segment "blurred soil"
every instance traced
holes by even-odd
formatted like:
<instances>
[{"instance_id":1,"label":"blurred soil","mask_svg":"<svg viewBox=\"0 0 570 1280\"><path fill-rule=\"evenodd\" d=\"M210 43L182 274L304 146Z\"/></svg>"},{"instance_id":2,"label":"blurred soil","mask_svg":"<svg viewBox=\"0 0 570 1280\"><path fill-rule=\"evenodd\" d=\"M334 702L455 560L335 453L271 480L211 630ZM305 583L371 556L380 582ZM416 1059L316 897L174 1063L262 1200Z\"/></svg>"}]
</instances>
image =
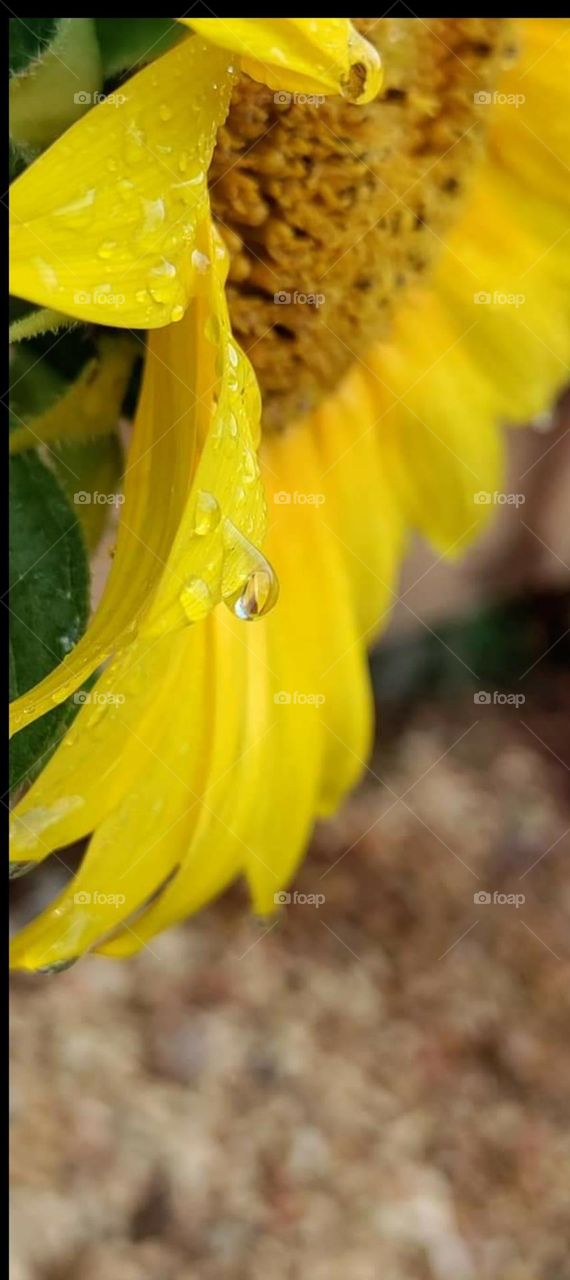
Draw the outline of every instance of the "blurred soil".
<instances>
[{"instance_id":1,"label":"blurred soil","mask_svg":"<svg viewBox=\"0 0 570 1280\"><path fill-rule=\"evenodd\" d=\"M320 907L297 899L271 928L248 917L240 888L126 964L90 957L62 976L14 979L12 1050L12 1280L431 1280L568 1280L570 1273L569 885L564 863L569 850L570 676L541 664L526 682L525 706L475 704L472 691L433 701L418 699L401 715L388 712L376 758L360 790L333 824L320 830L292 890L326 896ZM475 902L477 893L524 896L524 902ZM25 910L26 882L21 882L15 915Z\"/></svg>"}]
</instances>

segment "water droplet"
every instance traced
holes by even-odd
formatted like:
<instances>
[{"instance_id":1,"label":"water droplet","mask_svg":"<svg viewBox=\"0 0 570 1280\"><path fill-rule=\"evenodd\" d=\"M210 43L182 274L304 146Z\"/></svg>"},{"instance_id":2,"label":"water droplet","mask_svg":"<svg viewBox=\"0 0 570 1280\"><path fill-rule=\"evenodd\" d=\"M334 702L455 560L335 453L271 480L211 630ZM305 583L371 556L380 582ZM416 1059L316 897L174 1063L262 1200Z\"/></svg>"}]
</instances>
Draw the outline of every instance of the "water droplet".
<instances>
[{"instance_id":1,"label":"water droplet","mask_svg":"<svg viewBox=\"0 0 570 1280\"><path fill-rule=\"evenodd\" d=\"M117 242L112 240L107 240L102 242L98 249L98 256L103 259L107 259L111 257L117 248Z\"/></svg>"},{"instance_id":2,"label":"water droplet","mask_svg":"<svg viewBox=\"0 0 570 1280\"><path fill-rule=\"evenodd\" d=\"M139 164L143 159L145 155L145 141L143 132L134 126L131 126L126 134L124 152L126 163L131 166Z\"/></svg>"},{"instance_id":3,"label":"water droplet","mask_svg":"<svg viewBox=\"0 0 570 1280\"><path fill-rule=\"evenodd\" d=\"M202 619L207 616L215 603L209 585L200 577L191 577L181 591L179 599L186 616L191 623Z\"/></svg>"},{"instance_id":4,"label":"water droplet","mask_svg":"<svg viewBox=\"0 0 570 1280\"><path fill-rule=\"evenodd\" d=\"M252 450L246 449L244 453L243 462L243 476L245 483L250 484L254 483L259 478L259 467L256 456Z\"/></svg>"},{"instance_id":5,"label":"water droplet","mask_svg":"<svg viewBox=\"0 0 570 1280\"><path fill-rule=\"evenodd\" d=\"M41 277L43 284L49 289L56 289L59 283L57 274L53 266L43 258L39 257L35 257L32 262L36 267Z\"/></svg>"},{"instance_id":6,"label":"water droplet","mask_svg":"<svg viewBox=\"0 0 570 1280\"><path fill-rule=\"evenodd\" d=\"M237 368L239 363L239 357L238 352L234 345L230 341L227 346L227 354L231 365L235 368Z\"/></svg>"},{"instance_id":7,"label":"water droplet","mask_svg":"<svg viewBox=\"0 0 570 1280\"><path fill-rule=\"evenodd\" d=\"M235 616L244 621L253 621L265 616L275 605L279 592L278 580L270 563L263 555L236 527L231 520L227 519L224 522L224 549L225 553L222 583L222 596L226 605ZM235 588L236 579L240 585Z\"/></svg>"},{"instance_id":8,"label":"water droplet","mask_svg":"<svg viewBox=\"0 0 570 1280\"><path fill-rule=\"evenodd\" d=\"M221 515L218 502L213 493L206 490L199 490L197 495L194 519L194 532L200 536L204 536L212 531L218 526Z\"/></svg>"},{"instance_id":9,"label":"water droplet","mask_svg":"<svg viewBox=\"0 0 570 1280\"><path fill-rule=\"evenodd\" d=\"M117 189L120 197L125 201L130 199L135 188L133 182L126 178L122 178L117 185Z\"/></svg>"},{"instance_id":10,"label":"water droplet","mask_svg":"<svg viewBox=\"0 0 570 1280\"><path fill-rule=\"evenodd\" d=\"M173 279L176 275L176 266L165 258L163 257L160 261L153 266L150 273L151 276L165 276Z\"/></svg>"},{"instance_id":11,"label":"water droplet","mask_svg":"<svg viewBox=\"0 0 570 1280\"><path fill-rule=\"evenodd\" d=\"M165 287L161 287L151 284L148 288L148 293L153 301L160 305L164 305L170 300L171 294L171 290Z\"/></svg>"},{"instance_id":12,"label":"water droplet","mask_svg":"<svg viewBox=\"0 0 570 1280\"><path fill-rule=\"evenodd\" d=\"M62 220L64 224L72 228L86 225L90 216L90 212L95 200L96 193L95 188L90 188L84 192L82 196L71 202L56 209L55 212L56 216Z\"/></svg>"},{"instance_id":13,"label":"water droplet","mask_svg":"<svg viewBox=\"0 0 570 1280\"><path fill-rule=\"evenodd\" d=\"M191 257L192 265L199 274L206 274L210 267L211 263L209 257L205 254L196 249L192 253Z\"/></svg>"},{"instance_id":14,"label":"water droplet","mask_svg":"<svg viewBox=\"0 0 570 1280\"><path fill-rule=\"evenodd\" d=\"M166 212L164 200L160 198L153 200L143 199L143 224L140 235L143 237L153 235L156 231L160 229L164 222Z\"/></svg>"},{"instance_id":15,"label":"water droplet","mask_svg":"<svg viewBox=\"0 0 570 1280\"><path fill-rule=\"evenodd\" d=\"M184 314L184 309L182 305L178 304L171 309L170 318L173 323L179 322L183 318Z\"/></svg>"},{"instance_id":16,"label":"water droplet","mask_svg":"<svg viewBox=\"0 0 570 1280\"><path fill-rule=\"evenodd\" d=\"M254 570L250 575L243 589L225 601L237 617L244 621L256 620L266 615L273 607L276 602L278 594L278 587L276 575L267 561L265 567Z\"/></svg>"},{"instance_id":17,"label":"water droplet","mask_svg":"<svg viewBox=\"0 0 570 1280\"><path fill-rule=\"evenodd\" d=\"M47 965L38 967L35 971L35 973L43 975L51 975L61 973L71 968L76 962L77 964L78 957L74 957L67 960L55 962Z\"/></svg>"},{"instance_id":18,"label":"water droplet","mask_svg":"<svg viewBox=\"0 0 570 1280\"><path fill-rule=\"evenodd\" d=\"M191 177L181 182L172 184L172 190L178 193L183 202L188 204L195 203L200 193L198 189L202 186L205 180L205 176L204 171L200 170Z\"/></svg>"},{"instance_id":19,"label":"water droplet","mask_svg":"<svg viewBox=\"0 0 570 1280\"><path fill-rule=\"evenodd\" d=\"M171 119L173 113L171 107L166 103L161 103L159 107L158 113L161 120L166 123Z\"/></svg>"},{"instance_id":20,"label":"water droplet","mask_svg":"<svg viewBox=\"0 0 570 1280\"><path fill-rule=\"evenodd\" d=\"M34 861L10 861L9 866L9 876L10 880L19 878L25 875L39 865Z\"/></svg>"}]
</instances>

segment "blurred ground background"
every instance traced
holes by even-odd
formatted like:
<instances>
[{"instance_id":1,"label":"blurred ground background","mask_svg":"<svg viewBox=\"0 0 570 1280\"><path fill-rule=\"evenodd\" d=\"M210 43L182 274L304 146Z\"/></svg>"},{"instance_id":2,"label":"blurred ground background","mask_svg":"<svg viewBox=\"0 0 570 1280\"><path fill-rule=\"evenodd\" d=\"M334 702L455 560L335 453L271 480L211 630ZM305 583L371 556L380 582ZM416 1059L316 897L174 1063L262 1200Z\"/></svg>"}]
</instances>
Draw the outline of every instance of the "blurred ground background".
<instances>
[{"instance_id":1,"label":"blurred ground background","mask_svg":"<svg viewBox=\"0 0 570 1280\"><path fill-rule=\"evenodd\" d=\"M333 824L320 830L294 887L301 895L325 895L320 907L293 900L273 927L248 917L240 888L127 964L89 958L57 978L14 977L12 1008L12 1280L323 1280L567 1280L570 1275L569 887L564 868L570 844L570 694L567 495L568 450L562 423L549 440L533 433L512 449L513 476L529 466L525 508L504 516L466 564L449 570L419 548L410 559L392 628L372 662L380 709L378 747L360 789ZM16 883L15 923L56 890L57 868ZM516 895L519 902L475 900L477 894ZM525 703L502 700L522 691Z\"/></svg>"}]
</instances>

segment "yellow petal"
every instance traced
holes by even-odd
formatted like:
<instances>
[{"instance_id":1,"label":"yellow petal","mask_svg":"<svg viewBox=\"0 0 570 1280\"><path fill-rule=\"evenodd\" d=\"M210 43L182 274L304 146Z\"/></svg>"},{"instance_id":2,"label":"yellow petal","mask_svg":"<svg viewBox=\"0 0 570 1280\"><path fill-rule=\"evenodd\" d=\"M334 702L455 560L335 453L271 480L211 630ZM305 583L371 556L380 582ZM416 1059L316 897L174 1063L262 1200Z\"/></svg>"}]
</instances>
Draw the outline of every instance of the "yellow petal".
<instances>
[{"instance_id":1,"label":"yellow petal","mask_svg":"<svg viewBox=\"0 0 570 1280\"><path fill-rule=\"evenodd\" d=\"M260 583L260 591L273 589L272 571L256 548L263 538L266 522L265 502L256 454L259 437L259 395L251 367L231 337L224 287L228 258L212 228L206 227L199 242L202 261L201 294L194 300L183 322L151 334L144 381L125 478L125 501L122 507L117 549L103 599L84 637L60 666L31 691L11 705L13 729L19 729L73 692L110 653L133 640L138 631L149 639L203 618L222 597L233 598L253 574Z\"/></svg>"},{"instance_id":2,"label":"yellow petal","mask_svg":"<svg viewBox=\"0 0 570 1280\"><path fill-rule=\"evenodd\" d=\"M14 966L35 970L75 958L133 914L144 901L158 889L175 864L184 829L179 816L191 813L198 797L191 784L200 785L204 756L194 748L195 774L188 767L188 740L194 740L192 714L205 721L209 671L204 628L199 628L189 650L188 633L168 638L166 653L163 645L140 656L128 682L116 672L115 696L124 696L124 702L116 703L111 715L105 712L105 753L101 752L96 728L87 721L76 723L71 754L80 762L72 777L67 769L67 785L80 788L79 804L70 812L66 827L57 820L53 770L47 788L55 823L44 831L50 844L56 832L76 839L87 817L97 829L79 870L52 905L31 922L15 939L12 957ZM20 827L45 821L43 809L30 809L26 798L16 821ZM59 752L59 779L65 776L66 751ZM104 699L106 684L97 685L97 698ZM93 786L98 763L102 773ZM105 704L100 700L95 706L100 714Z\"/></svg>"},{"instance_id":3,"label":"yellow petal","mask_svg":"<svg viewBox=\"0 0 570 1280\"><path fill-rule=\"evenodd\" d=\"M70 128L11 185L11 292L23 298L90 322L123 327L156 328L180 319L195 288L201 260L194 255L198 229L208 212L207 173L218 128L227 113L232 83L228 53L189 38L133 77Z\"/></svg>"},{"instance_id":4,"label":"yellow petal","mask_svg":"<svg viewBox=\"0 0 570 1280\"><path fill-rule=\"evenodd\" d=\"M460 555L495 508L495 496L505 487L501 423L527 423L550 406L568 379L570 360L570 261L567 249L570 148L566 54L570 24L530 19L519 24L522 31L522 57L500 82L495 103L489 103L489 148L427 288L415 290L396 316L389 343L380 344L364 358L386 464L406 518L447 555Z\"/></svg>"},{"instance_id":5,"label":"yellow petal","mask_svg":"<svg viewBox=\"0 0 570 1280\"><path fill-rule=\"evenodd\" d=\"M156 933L204 905L238 875L246 877L255 911L273 913L303 854L316 816L330 812L363 770L370 744L372 709L366 662L367 634L390 600L402 524L390 503L376 502L381 460L366 383L359 378L302 425L264 443L262 465L271 515L267 549L279 572L282 593L274 611L250 628L220 605L202 622L151 641L142 637L111 664L95 688L99 700L85 707L45 772L18 807L15 816L17 856L23 861L96 828L79 875L45 914L27 928L14 943L13 964L26 969L64 962L92 945L110 955L126 955L146 944ZM369 525L358 522L363 509L374 513Z\"/></svg>"},{"instance_id":6,"label":"yellow petal","mask_svg":"<svg viewBox=\"0 0 570 1280\"><path fill-rule=\"evenodd\" d=\"M276 90L319 95L340 94L358 103L366 103L376 97L381 88L382 72L378 53L355 29L347 18L310 19L306 18L283 18L269 19L184 18L180 20L208 40L239 55L243 70L253 78Z\"/></svg>"},{"instance_id":7,"label":"yellow petal","mask_svg":"<svg viewBox=\"0 0 570 1280\"><path fill-rule=\"evenodd\" d=\"M175 701L178 676L177 656L182 639L178 636L167 641L138 641L113 660L90 692L76 695L82 707L59 747L42 772L14 809L11 818L11 861L40 861L55 849L72 843L95 830L133 784L147 759L148 748L156 742L158 732L168 726L171 708Z\"/></svg>"},{"instance_id":8,"label":"yellow petal","mask_svg":"<svg viewBox=\"0 0 570 1280\"><path fill-rule=\"evenodd\" d=\"M218 609L208 620L210 652L217 653L207 733L202 727L202 743L224 741L226 757L213 752L204 798L207 802L175 877L141 917L99 948L106 954L123 956L135 952L155 934L201 907L241 871L248 880L254 910L263 916L272 914L304 851L315 817L331 811L362 771L370 745L371 703L363 636L351 600L353 556L345 557L341 540L327 522L337 520L342 501L336 501L340 473L316 445L308 425L272 440L264 447L264 470L271 514L267 548L279 569L281 596L275 611L255 629L245 629ZM362 496L374 438L368 432L365 449L357 447L348 465L348 488ZM375 582L371 592L378 612L390 589ZM343 445L359 436L361 418L355 414ZM390 544L392 532L384 510L381 517L383 538ZM374 559L377 521L365 555ZM242 736L231 732L237 718ZM325 497L322 503L305 499Z\"/></svg>"}]
</instances>

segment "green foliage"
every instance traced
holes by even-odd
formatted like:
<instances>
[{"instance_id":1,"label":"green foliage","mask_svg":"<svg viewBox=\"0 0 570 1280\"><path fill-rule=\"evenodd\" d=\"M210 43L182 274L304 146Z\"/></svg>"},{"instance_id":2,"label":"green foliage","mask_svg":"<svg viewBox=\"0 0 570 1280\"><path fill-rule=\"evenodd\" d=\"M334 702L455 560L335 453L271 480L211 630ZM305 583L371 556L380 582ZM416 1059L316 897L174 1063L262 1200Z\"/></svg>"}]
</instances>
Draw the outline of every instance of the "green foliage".
<instances>
[{"instance_id":1,"label":"green foliage","mask_svg":"<svg viewBox=\"0 0 570 1280\"><path fill-rule=\"evenodd\" d=\"M154 60L168 49L184 34L179 24L168 18L98 18L95 19L105 78L112 78L125 72L133 71L144 64Z\"/></svg>"},{"instance_id":2,"label":"green foliage","mask_svg":"<svg viewBox=\"0 0 570 1280\"><path fill-rule=\"evenodd\" d=\"M56 477L33 451L10 459L10 643L9 666L11 699L24 694L55 667L76 644L86 625L88 614L88 569L85 545L78 521ZM10 763L10 786L14 787L31 778L42 768L76 708L72 701L51 711L17 735L12 744Z\"/></svg>"},{"instance_id":3,"label":"green foliage","mask_svg":"<svg viewBox=\"0 0 570 1280\"><path fill-rule=\"evenodd\" d=\"M27 18L13 17L9 23L9 68L11 73L20 73L28 69L30 64L39 58L46 52L53 40L61 20L56 18Z\"/></svg>"}]
</instances>

